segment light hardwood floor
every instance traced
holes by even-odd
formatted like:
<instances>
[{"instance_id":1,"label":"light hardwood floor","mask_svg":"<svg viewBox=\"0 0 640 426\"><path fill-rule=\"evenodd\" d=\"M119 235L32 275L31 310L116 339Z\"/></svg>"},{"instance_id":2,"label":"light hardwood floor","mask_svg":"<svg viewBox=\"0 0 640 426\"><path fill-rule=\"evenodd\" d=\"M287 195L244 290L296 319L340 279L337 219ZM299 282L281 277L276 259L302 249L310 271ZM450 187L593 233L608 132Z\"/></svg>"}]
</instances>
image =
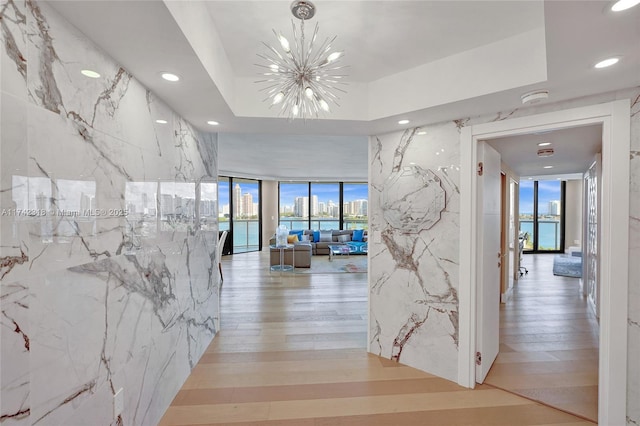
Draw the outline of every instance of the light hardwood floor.
<instances>
[{"instance_id":1,"label":"light hardwood floor","mask_svg":"<svg viewBox=\"0 0 640 426\"><path fill-rule=\"evenodd\" d=\"M597 422L598 384L598 323L592 310L581 293L580 279L552 275L554 254L525 255L522 264L530 271L518 281L511 302L501 305L500 320L500 352L486 379L486 383L548 404Z\"/></svg>"},{"instance_id":2,"label":"light hardwood floor","mask_svg":"<svg viewBox=\"0 0 640 426\"><path fill-rule=\"evenodd\" d=\"M268 253L241 253L223 258L224 283L221 296L222 324L221 330L197 365L161 421L161 425L237 425L336 426L417 425L589 425L593 423L488 385L483 385L471 390L412 368L366 353L367 307L367 274L281 274L268 272Z\"/></svg>"}]
</instances>

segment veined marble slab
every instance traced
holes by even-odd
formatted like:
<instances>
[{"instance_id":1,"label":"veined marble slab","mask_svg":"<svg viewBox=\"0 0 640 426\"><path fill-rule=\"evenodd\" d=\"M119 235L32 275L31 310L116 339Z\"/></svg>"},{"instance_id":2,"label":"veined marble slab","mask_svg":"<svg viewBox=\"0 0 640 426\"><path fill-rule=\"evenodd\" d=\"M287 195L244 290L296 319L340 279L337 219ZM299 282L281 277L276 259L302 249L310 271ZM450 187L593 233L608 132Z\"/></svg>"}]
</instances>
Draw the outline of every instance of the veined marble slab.
<instances>
[{"instance_id":1,"label":"veined marble slab","mask_svg":"<svg viewBox=\"0 0 640 426\"><path fill-rule=\"evenodd\" d=\"M216 259L217 223L217 135L199 133L43 2L7 0L2 2L2 31L0 113L2 143L0 147L0 277L0 339L1 349L0 414L3 424L156 424L219 328L219 277ZM113 395L122 387L126 404L119 420L113 416ZM85 67L101 72L100 79L89 79L78 72ZM159 118L169 121L158 125Z\"/></svg>"},{"instance_id":2,"label":"veined marble slab","mask_svg":"<svg viewBox=\"0 0 640 426\"><path fill-rule=\"evenodd\" d=\"M459 158L457 141L459 133L455 123L447 123L427 129L416 128L377 137L371 145L370 158L370 229L380 233L382 244L370 245L369 254L373 260L370 269L371 292L370 351L452 380L457 376L458 312L457 288L458 262Z\"/></svg>"}]
</instances>

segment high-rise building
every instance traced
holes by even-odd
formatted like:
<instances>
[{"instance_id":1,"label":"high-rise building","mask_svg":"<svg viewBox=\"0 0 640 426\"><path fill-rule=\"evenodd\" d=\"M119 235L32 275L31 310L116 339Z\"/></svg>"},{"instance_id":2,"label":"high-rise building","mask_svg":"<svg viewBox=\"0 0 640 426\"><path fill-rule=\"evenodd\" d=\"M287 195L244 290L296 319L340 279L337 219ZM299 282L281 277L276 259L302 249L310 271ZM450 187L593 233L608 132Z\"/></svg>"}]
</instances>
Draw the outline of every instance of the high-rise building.
<instances>
[{"instance_id":1,"label":"high-rise building","mask_svg":"<svg viewBox=\"0 0 640 426\"><path fill-rule=\"evenodd\" d=\"M318 214L323 215L325 215L327 212L327 207L326 203L322 202L319 202L318 205Z\"/></svg>"},{"instance_id":2,"label":"high-rise building","mask_svg":"<svg viewBox=\"0 0 640 426\"><path fill-rule=\"evenodd\" d=\"M319 204L317 195L312 195L311 200L311 214L312 216L316 216L320 213L319 210Z\"/></svg>"},{"instance_id":3,"label":"high-rise building","mask_svg":"<svg viewBox=\"0 0 640 426\"><path fill-rule=\"evenodd\" d=\"M365 199L356 199L358 200L351 201L350 204L351 205L350 210L352 215L357 216L367 216L368 205L368 201Z\"/></svg>"},{"instance_id":4,"label":"high-rise building","mask_svg":"<svg viewBox=\"0 0 640 426\"><path fill-rule=\"evenodd\" d=\"M348 202L344 202L343 205L343 215L346 216L352 216L351 209L351 204Z\"/></svg>"},{"instance_id":5,"label":"high-rise building","mask_svg":"<svg viewBox=\"0 0 640 426\"><path fill-rule=\"evenodd\" d=\"M330 199L327 203L327 212L331 217L338 218L339 216L339 210L338 205L337 205L331 200Z\"/></svg>"},{"instance_id":6,"label":"high-rise building","mask_svg":"<svg viewBox=\"0 0 640 426\"><path fill-rule=\"evenodd\" d=\"M254 215L253 208L253 201L252 194L248 192L242 195L242 205L241 216L246 218Z\"/></svg>"},{"instance_id":7,"label":"high-rise building","mask_svg":"<svg viewBox=\"0 0 640 426\"><path fill-rule=\"evenodd\" d=\"M561 211L560 201L558 200L553 200L548 202L548 214L551 215L556 215L554 216L560 215Z\"/></svg>"},{"instance_id":8,"label":"high-rise building","mask_svg":"<svg viewBox=\"0 0 640 426\"><path fill-rule=\"evenodd\" d=\"M240 217L242 214L242 193L241 188L239 184L236 184L233 190L232 200L233 204L233 216L236 217Z\"/></svg>"},{"instance_id":9,"label":"high-rise building","mask_svg":"<svg viewBox=\"0 0 640 426\"><path fill-rule=\"evenodd\" d=\"M294 201L295 202L294 213L296 217L308 217L309 215L309 197L296 197Z\"/></svg>"}]
</instances>

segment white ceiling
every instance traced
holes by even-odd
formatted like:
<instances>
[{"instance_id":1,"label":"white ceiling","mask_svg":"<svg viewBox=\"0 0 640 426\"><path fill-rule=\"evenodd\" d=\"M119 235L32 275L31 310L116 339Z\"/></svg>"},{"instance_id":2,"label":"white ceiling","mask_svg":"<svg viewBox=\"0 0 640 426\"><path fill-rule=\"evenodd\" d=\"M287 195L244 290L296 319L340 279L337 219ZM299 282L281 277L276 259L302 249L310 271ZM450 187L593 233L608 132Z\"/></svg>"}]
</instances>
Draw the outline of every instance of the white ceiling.
<instances>
[{"instance_id":1,"label":"white ceiling","mask_svg":"<svg viewBox=\"0 0 640 426\"><path fill-rule=\"evenodd\" d=\"M564 176L574 174L580 174L587 170L593 162L597 153L601 152L602 140L602 126L598 124L573 128L488 140L487 142L501 154L502 161L521 177L529 177L545 175ZM551 157L538 157L538 150L551 148L555 151ZM539 143L551 143L551 145L542 147L538 146ZM544 169L543 166L552 166L552 169Z\"/></svg>"},{"instance_id":2,"label":"white ceiling","mask_svg":"<svg viewBox=\"0 0 640 426\"><path fill-rule=\"evenodd\" d=\"M349 66L349 87L341 108L334 108L326 119L288 122L261 101L264 96L258 92L256 54L264 51L263 41L274 43L272 29L291 34L290 1L187 1L55 1L50 4L186 119L205 132L253 134L256 142L275 143L265 135L308 135L320 152L323 146L313 135L358 136L384 133L402 128L396 122L401 117L413 120L408 126L418 126L463 117L522 108L519 95L533 89L548 88L552 102L640 85L640 6L618 14L608 11L612 1L392 1L316 1L317 15L306 24L320 23L320 38L337 35L335 46L345 51L344 64ZM618 66L598 71L591 67L597 60L613 55L624 56ZM159 79L159 72L169 70L180 74L183 81L171 85ZM216 129L204 124L213 118L221 123ZM248 154L240 150L228 153L234 158ZM258 164L246 163L247 170L257 170ZM578 141L573 149L583 149ZM325 176L336 172L326 169Z\"/></svg>"},{"instance_id":3,"label":"white ceiling","mask_svg":"<svg viewBox=\"0 0 640 426\"><path fill-rule=\"evenodd\" d=\"M318 22L320 40L337 35L334 45L338 50L345 50L350 81L370 82L429 62L472 49L543 26L542 3L530 1L505 2L487 1L320 1L315 2L317 9L316 16L305 25L308 32ZM258 59L254 53L264 50L261 45L262 41L277 45L272 30L280 31L286 36L290 36L293 16L289 12L290 1L262 1L211 1L206 3L213 22L227 53L232 68L237 75L255 77L259 69L254 65Z\"/></svg>"}]
</instances>

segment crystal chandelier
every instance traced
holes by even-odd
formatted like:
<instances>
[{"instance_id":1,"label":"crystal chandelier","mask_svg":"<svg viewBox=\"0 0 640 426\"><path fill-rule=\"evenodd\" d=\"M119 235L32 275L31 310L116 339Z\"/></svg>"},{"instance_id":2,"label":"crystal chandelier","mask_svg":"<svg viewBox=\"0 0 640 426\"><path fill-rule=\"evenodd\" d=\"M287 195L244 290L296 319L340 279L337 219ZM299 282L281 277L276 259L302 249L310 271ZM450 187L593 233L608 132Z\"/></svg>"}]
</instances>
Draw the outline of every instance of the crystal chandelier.
<instances>
[{"instance_id":1,"label":"crystal chandelier","mask_svg":"<svg viewBox=\"0 0 640 426\"><path fill-rule=\"evenodd\" d=\"M312 37L307 41L305 37L304 27L305 21L313 17L316 10L311 1L294 1L290 6L292 14L300 20L300 37L298 38L294 21L292 19L293 35L293 45L281 34L273 30L281 50L262 42L270 50L265 54L258 54L267 64L255 64L267 70L260 73L267 78L256 82L269 84L260 91L266 91L267 96L264 101L281 107L280 114L292 119L297 118L317 118L321 111L330 112L329 102L339 106L336 91L347 93L336 85L346 85L341 79L346 76L335 73L345 67L335 65L344 53L337 51L331 52L332 44L336 37L326 39L322 44L318 45L316 41L319 26L316 22Z\"/></svg>"}]
</instances>

